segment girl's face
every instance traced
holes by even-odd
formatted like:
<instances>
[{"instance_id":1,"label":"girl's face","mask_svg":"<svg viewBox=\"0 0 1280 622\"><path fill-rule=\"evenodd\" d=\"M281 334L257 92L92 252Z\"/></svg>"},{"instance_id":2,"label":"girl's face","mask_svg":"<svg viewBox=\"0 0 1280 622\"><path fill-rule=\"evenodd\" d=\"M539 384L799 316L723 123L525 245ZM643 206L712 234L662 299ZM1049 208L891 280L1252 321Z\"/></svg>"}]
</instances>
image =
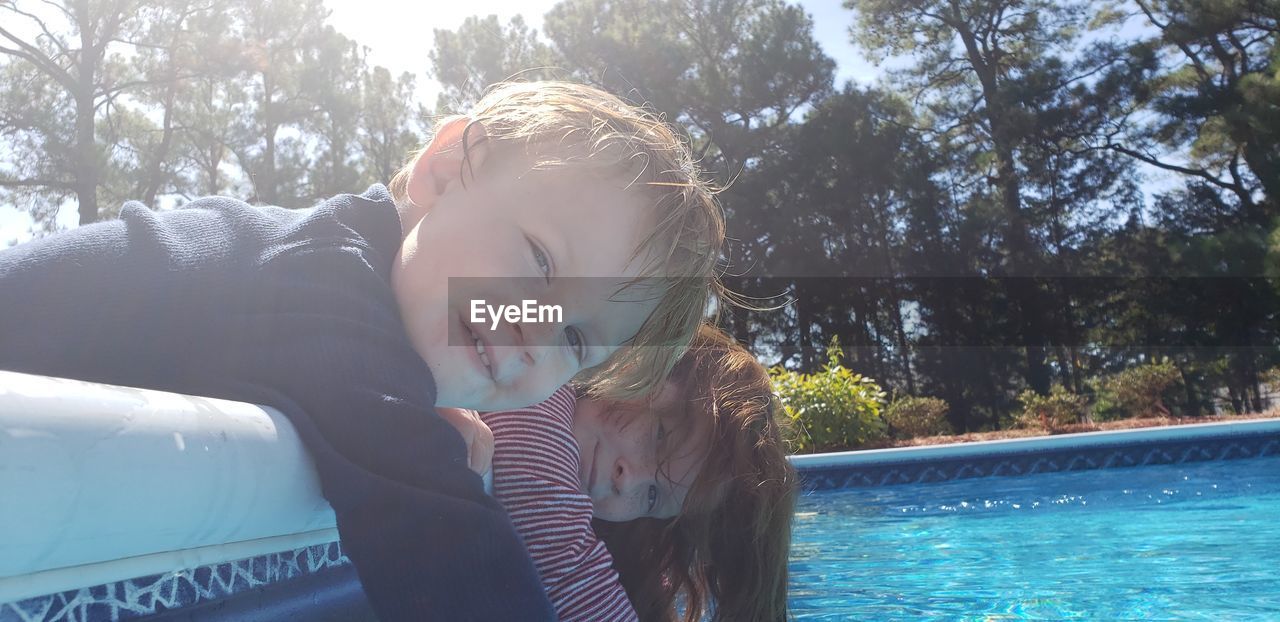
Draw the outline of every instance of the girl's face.
<instances>
[{"instance_id":1,"label":"girl's face","mask_svg":"<svg viewBox=\"0 0 1280 622\"><path fill-rule=\"evenodd\" d=\"M689 489L705 461L712 424L710 417L691 408L677 384L668 380L654 397L628 401L598 401L582 398L577 403L573 425L580 452L579 477L582 491L592 499L594 517L607 521L621 522L642 518L673 518L679 513Z\"/></svg>"}]
</instances>

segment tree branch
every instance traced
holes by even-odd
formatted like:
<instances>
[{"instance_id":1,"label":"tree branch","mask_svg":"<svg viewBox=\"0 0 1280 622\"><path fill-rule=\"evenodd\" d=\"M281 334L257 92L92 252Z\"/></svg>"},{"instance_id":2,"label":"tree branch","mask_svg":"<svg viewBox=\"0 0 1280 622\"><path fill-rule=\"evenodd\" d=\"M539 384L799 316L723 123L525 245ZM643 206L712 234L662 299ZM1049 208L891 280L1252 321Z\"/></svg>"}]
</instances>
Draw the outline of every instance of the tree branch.
<instances>
[{"instance_id":1,"label":"tree branch","mask_svg":"<svg viewBox=\"0 0 1280 622\"><path fill-rule=\"evenodd\" d=\"M1191 61L1202 81L1212 81L1212 75L1197 54L1185 43L1181 41L1172 40L1167 33L1170 24L1161 22L1156 18L1153 10L1142 0L1134 0L1137 5L1151 23L1161 30L1162 36L1167 43L1171 43L1181 50L1187 58Z\"/></svg>"},{"instance_id":2,"label":"tree branch","mask_svg":"<svg viewBox=\"0 0 1280 622\"><path fill-rule=\"evenodd\" d=\"M49 30L44 21L40 19L33 14L19 10L14 6L5 6L8 10L28 18L39 26L41 30L58 48L62 54L70 56L70 50L65 47L60 39L52 34Z\"/></svg>"},{"instance_id":3,"label":"tree branch","mask_svg":"<svg viewBox=\"0 0 1280 622\"><path fill-rule=\"evenodd\" d=\"M52 187L67 190L73 190L75 185L71 182L56 180L10 180L0 179L0 187Z\"/></svg>"},{"instance_id":4,"label":"tree branch","mask_svg":"<svg viewBox=\"0 0 1280 622\"><path fill-rule=\"evenodd\" d=\"M40 0L45 4L54 8L61 12L68 21L74 23L75 21L74 16L68 11L64 5L53 1L54 0Z\"/></svg>"},{"instance_id":5,"label":"tree branch","mask_svg":"<svg viewBox=\"0 0 1280 622\"><path fill-rule=\"evenodd\" d=\"M38 49L17 37L4 28L0 26L0 35L16 44L18 49L0 47L0 52L22 57L33 63L42 71L57 81L69 90L75 90L75 81L71 75L51 61Z\"/></svg>"},{"instance_id":6,"label":"tree branch","mask_svg":"<svg viewBox=\"0 0 1280 622\"><path fill-rule=\"evenodd\" d=\"M1240 189L1234 185L1223 181L1204 170L1198 169L1193 169L1163 162L1151 156L1124 147L1116 142L1107 146L1112 150L1134 158L1162 169L1200 178L1205 180L1223 189L1237 193Z\"/></svg>"}]
</instances>

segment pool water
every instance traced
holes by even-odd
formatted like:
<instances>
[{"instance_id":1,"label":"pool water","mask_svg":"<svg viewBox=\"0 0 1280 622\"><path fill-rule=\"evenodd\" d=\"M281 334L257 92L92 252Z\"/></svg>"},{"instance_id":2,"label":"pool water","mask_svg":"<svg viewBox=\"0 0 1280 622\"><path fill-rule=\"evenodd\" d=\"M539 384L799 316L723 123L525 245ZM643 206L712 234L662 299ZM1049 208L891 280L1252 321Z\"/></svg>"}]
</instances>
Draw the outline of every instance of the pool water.
<instances>
[{"instance_id":1,"label":"pool water","mask_svg":"<svg viewBox=\"0 0 1280 622\"><path fill-rule=\"evenodd\" d=\"M1280 620L1280 456L1239 460L960 480L943 483L849 489L811 493L799 502L793 542L790 603L795 620L971 619L1206 620Z\"/></svg>"}]
</instances>

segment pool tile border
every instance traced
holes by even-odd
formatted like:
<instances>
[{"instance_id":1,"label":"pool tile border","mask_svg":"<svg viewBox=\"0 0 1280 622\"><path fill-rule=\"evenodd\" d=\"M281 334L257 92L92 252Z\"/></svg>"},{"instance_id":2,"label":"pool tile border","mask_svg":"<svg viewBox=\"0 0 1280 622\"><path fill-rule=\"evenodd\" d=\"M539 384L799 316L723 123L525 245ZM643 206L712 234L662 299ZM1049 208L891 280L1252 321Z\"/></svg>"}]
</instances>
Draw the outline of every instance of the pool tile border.
<instances>
[{"instance_id":1,"label":"pool tile border","mask_svg":"<svg viewBox=\"0 0 1280 622\"><path fill-rule=\"evenodd\" d=\"M969 455L956 456L958 446L925 447L879 452L859 452L799 457L796 461L805 491L928 483L983 477L1018 476L1044 473L1240 459L1280 455L1280 420L1267 425L1205 426L1204 436L1197 436L1195 429L1179 434L1182 438L1167 438L1168 434L1133 434L1142 430L1074 435L1075 439L1039 438L991 443L985 453L973 453L973 445L964 448Z\"/></svg>"},{"instance_id":2,"label":"pool tile border","mask_svg":"<svg viewBox=\"0 0 1280 622\"><path fill-rule=\"evenodd\" d=\"M0 603L0 622L116 622L135 619L222 598L349 564L338 543L332 542L225 563L171 572L103 585L71 590L9 603Z\"/></svg>"}]
</instances>

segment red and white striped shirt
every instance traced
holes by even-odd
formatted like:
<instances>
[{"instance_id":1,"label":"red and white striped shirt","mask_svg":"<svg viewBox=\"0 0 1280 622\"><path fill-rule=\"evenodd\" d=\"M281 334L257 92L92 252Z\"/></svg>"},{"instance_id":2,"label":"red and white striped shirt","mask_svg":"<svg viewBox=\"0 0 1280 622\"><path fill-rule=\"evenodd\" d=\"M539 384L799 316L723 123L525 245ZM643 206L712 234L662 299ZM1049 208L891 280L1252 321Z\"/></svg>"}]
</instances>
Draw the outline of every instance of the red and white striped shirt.
<instances>
[{"instance_id":1,"label":"red and white striped shirt","mask_svg":"<svg viewBox=\"0 0 1280 622\"><path fill-rule=\"evenodd\" d=\"M482 414L481 418L492 430L495 443L493 462L494 495L503 504L524 541L548 595L561 621L639 622L637 617L613 568L611 555L591 527L592 505L588 496L579 489L579 448L571 429L576 400L573 390L567 386L561 388L547 400L530 408Z\"/></svg>"}]
</instances>

